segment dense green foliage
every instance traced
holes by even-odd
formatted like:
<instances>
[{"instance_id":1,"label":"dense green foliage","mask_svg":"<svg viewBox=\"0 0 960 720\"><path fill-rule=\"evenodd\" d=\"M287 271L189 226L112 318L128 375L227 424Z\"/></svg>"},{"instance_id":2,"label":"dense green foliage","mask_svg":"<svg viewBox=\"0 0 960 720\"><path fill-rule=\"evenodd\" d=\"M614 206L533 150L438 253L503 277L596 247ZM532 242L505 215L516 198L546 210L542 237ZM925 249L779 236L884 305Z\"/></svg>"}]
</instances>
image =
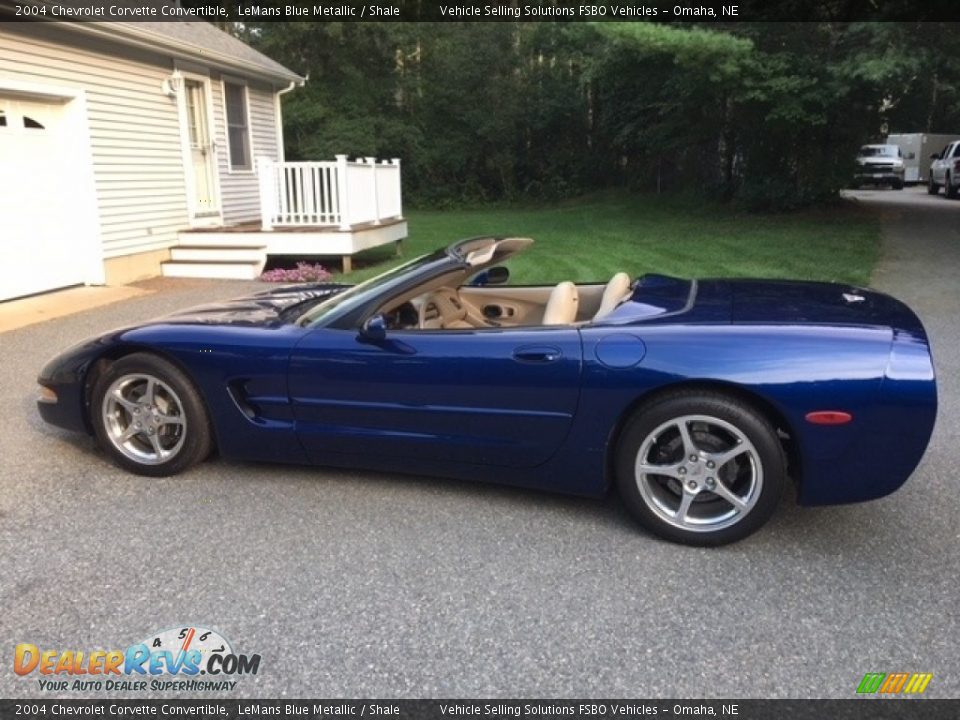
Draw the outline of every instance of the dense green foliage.
<instances>
[{"instance_id":1,"label":"dense green foliage","mask_svg":"<svg viewBox=\"0 0 960 720\"><path fill-rule=\"evenodd\" d=\"M311 77L308 84L285 98L285 124L289 158L320 159L339 153L403 158L405 198L413 204L432 205L530 197L553 198L614 185L661 191L690 190L704 195L738 200L756 209L799 206L834 195L849 179L853 154L860 143L879 139L886 126L891 132L960 131L960 28L939 23L747 23L710 25L710 29L648 23L267 23L243 27L243 37L288 66Z\"/></svg>"},{"instance_id":2,"label":"dense green foliage","mask_svg":"<svg viewBox=\"0 0 960 720\"><path fill-rule=\"evenodd\" d=\"M375 248L355 257L355 272L347 276L349 281L361 280L386 270L392 265L449 244L453 240L479 234L512 234L536 238L536 245L510 262L513 283L530 284L570 280L578 282L605 281L620 269L635 277L651 271L687 277L724 277L741 276L813 279L868 284L879 250L879 227L875 216L850 203L827 209L810 209L788 214L747 214L719 201L700 201L688 195L664 196L605 192L570 201L515 204L479 209L414 210L409 213L410 237L403 242L403 258L396 258L392 247Z\"/></svg>"}]
</instances>

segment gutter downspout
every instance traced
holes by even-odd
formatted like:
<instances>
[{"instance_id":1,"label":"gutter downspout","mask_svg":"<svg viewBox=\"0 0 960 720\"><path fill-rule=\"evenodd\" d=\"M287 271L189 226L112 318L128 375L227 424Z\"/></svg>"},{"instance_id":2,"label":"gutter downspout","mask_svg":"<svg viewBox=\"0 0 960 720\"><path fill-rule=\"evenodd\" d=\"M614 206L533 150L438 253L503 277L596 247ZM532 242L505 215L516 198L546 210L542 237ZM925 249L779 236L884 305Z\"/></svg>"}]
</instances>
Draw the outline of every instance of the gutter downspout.
<instances>
[{"instance_id":1,"label":"gutter downspout","mask_svg":"<svg viewBox=\"0 0 960 720\"><path fill-rule=\"evenodd\" d=\"M303 87L309 78L309 73L301 80L292 80L286 88L279 90L275 93L275 106L277 146L277 158L278 162L285 162L285 156L283 129L281 96L286 94L298 87Z\"/></svg>"}]
</instances>

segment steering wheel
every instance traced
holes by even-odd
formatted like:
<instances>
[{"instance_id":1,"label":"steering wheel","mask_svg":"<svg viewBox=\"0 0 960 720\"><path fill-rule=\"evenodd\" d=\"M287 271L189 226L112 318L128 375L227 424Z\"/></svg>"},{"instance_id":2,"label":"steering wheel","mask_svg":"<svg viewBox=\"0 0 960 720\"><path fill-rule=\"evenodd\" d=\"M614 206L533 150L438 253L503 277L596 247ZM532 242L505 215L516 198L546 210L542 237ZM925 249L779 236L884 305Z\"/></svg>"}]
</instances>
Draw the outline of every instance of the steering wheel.
<instances>
[{"instance_id":1,"label":"steering wheel","mask_svg":"<svg viewBox=\"0 0 960 720\"><path fill-rule=\"evenodd\" d=\"M460 300L456 291L448 287L442 287L432 292L425 297L419 308L419 324L421 328L433 327L448 328L466 323L467 310L465 306Z\"/></svg>"}]
</instances>

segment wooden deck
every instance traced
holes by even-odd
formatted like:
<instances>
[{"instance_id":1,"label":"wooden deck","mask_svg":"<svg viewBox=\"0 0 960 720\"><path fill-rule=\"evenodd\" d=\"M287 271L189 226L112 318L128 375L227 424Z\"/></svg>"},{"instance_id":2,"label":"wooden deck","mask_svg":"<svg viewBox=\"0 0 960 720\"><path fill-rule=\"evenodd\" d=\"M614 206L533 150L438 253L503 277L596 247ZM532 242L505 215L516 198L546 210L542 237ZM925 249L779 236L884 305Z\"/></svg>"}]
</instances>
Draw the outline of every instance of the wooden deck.
<instances>
[{"instance_id":1,"label":"wooden deck","mask_svg":"<svg viewBox=\"0 0 960 720\"><path fill-rule=\"evenodd\" d=\"M164 265L164 274L172 276L204 277L207 271L210 277L256 277L270 255L310 257L340 257L345 274L352 270L352 256L361 251L395 242L399 255L401 242L407 235L407 224L404 218L392 218L381 222L356 224L345 230L338 227L324 226L279 226L265 232L257 222L229 226L194 228L179 233L179 244L172 249L173 259Z\"/></svg>"},{"instance_id":2,"label":"wooden deck","mask_svg":"<svg viewBox=\"0 0 960 720\"><path fill-rule=\"evenodd\" d=\"M220 233L254 233L268 235L275 233L327 233L336 234L364 232L387 228L401 224L406 225L406 218L391 218L378 223L370 222L352 225L348 231L335 226L325 225L310 226L306 225L286 226L276 226L271 230L263 231L259 222L250 222L227 226L197 227L186 232L191 234Z\"/></svg>"}]
</instances>

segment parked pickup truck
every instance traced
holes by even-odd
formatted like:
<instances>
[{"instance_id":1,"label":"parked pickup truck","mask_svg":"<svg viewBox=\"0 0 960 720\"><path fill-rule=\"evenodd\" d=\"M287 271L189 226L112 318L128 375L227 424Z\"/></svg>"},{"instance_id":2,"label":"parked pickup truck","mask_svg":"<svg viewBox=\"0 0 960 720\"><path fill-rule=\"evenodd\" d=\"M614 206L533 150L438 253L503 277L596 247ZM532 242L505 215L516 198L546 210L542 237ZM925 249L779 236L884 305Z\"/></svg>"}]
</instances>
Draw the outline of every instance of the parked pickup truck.
<instances>
[{"instance_id":1,"label":"parked pickup truck","mask_svg":"<svg viewBox=\"0 0 960 720\"><path fill-rule=\"evenodd\" d=\"M942 185L945 196L949 198L955 198L960 188L960 140L948 144L938 153L931 155L931 162L928 185L928 192L932 195L936 195Z\"/></svg>"},{"instance_id":2,"label":"parked pickup truck","mask_svg":"<svg viewBox=\"0 0 960 720\"><path fill-rule=\"evenodd\" d=\"M904 164L900 147L892 144L878 144L874 145L865 145L861 147L856 158L857 168L854 178L856 185L870 184L881 185L889 185L895 189L902 189L904 185Z\"/></svg>"}]
</instances>

